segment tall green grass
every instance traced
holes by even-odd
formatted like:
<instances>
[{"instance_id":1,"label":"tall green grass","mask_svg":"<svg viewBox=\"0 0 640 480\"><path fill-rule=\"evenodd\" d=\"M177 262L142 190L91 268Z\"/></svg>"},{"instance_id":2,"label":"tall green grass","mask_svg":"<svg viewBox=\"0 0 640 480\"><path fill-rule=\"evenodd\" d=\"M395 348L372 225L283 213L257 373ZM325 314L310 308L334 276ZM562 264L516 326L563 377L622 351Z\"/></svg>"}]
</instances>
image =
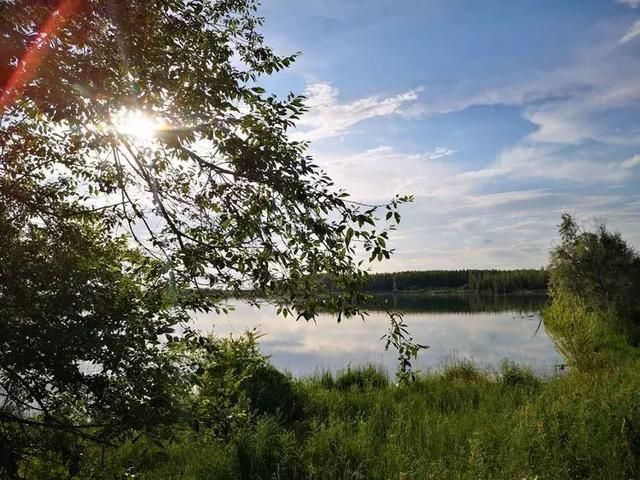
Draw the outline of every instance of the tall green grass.
<instances>
[{"instance_id":1,"label":"tall green grass","mask_svg":"<svg viewBox=\"0 0 640 480\"><path fill-rule=\"evenodd\" d=\"M304 415L290 416L272 413L278 408L263 409L253 420L224 439L203 428L198 432L185 426L158 445L145 436L107 451L87 450L81 478L198 479L446 479L510 478L525 479L600 478L604 479L639 478L640 469L640 362L632 358L597 374L578 372L542 380L525 368L506 362L497 374L482 371L467 363L448 367L440 373L423 376L411 385L393 385L377 368L349 369L337 374L325 373L309 379L290 380ZM43 473L47 465L39 464L23 470L32 478L53 478Z\"/></svg>"}]
</instances>

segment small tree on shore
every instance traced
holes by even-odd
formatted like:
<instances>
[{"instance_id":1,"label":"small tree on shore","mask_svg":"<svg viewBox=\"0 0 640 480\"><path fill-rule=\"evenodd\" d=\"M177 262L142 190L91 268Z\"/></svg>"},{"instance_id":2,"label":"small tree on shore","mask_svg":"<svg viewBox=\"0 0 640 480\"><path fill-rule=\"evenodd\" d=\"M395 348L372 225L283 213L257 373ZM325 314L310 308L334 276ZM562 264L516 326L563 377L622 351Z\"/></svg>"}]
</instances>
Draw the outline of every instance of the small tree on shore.
<instances>
[{"instance_id":1,"label":"small tree on shore","mask_svg":"<svg viewBox=\"0 0 640 480\"><path fill-rule=\"evenodd\" d=\"M638 293L640 289L640 257L622 238L619 233L609 231L604 224L597 225L593 231L583 230L571 215L564 214L559 228L560 242L551 250L550 273L550 286L552 294L562 291L578 298L587 306L597 310L608 311L628 322L637 323L640 304Z\"/></svg>"},{"instance_id":2,"label":"small tree on shore","mask_svg":"<svg viewBox=\"0 0 640 480\"><path fill-rule=\"evenodd\" d=\"M619 340L637 345L640 322L640 300L637 295L640 290L640 259L637 254L621 237L619 233L610 232L603 224L597 225L593 231L583 230L571 215L564 214L559 228L560 242L552 249L549 269L550 277L549 291L551 302L544 315L546 328L560 350L570 364L580 369L590 369L601 364L603 360L607 360L611 345Z\"/></svg>"}]
</instances>

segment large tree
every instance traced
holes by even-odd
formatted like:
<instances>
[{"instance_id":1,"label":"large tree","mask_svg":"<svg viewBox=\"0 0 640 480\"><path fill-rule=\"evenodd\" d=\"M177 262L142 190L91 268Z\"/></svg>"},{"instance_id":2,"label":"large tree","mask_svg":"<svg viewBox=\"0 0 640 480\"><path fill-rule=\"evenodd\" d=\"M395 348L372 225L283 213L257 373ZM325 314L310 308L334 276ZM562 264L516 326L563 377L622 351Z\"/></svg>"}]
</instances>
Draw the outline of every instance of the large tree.
<instances>
[{"instance_id":1,"label":"large tree","mask_svg":"<svg viewBox=\"0 0 640 480\"><path fill-rule=\"evenodd\" d=\"M230 291L248 287L293 304L307 319L316 313L318 305L318 273L338 278L340 288L361 274L354 264L354 247L359 241L374 259L388 256L385 231L372 229L374 208L350 202L345 193L334 189L331 181L305 154L306 144L288 140L287 133L304 109L301 96L289 95L285 100L266 95L257 84L260 77L288 66L295 57L279 57L263 44L255 1L156 0L141 2L111 0L34 2L17 0L0 3L2 112L0 132L2 163L1 200L28 210L44 221L58 222L99 207L104 221L128 226L150 253L164 260L177 286L201 284ZM351 314L351 297L344 296L334 306ZM389 209L388 220L400 218ZM141 139L137 134L152 134L153 138Z\"/></svg>"},{"instance_id":2,"label":"large tree","mask_svg":"<svg viewBox=\"0 0 640 480\"><path fill-rule=\"evenodd\" d=\"M94 426L104 411L120 413L154 397L147 389L168 369L160 362L158 338L192 309L218 309L225 295L252 291L278 305L280 312L312 319L321 309L335 312L339 318L360 314L358 287L365 275L361 261L388 259L387 234L400 219L397 208L406 198L393 198L388 205L365 205L352 201L345 192L337 189L306 153L307 143L289 140L288 133L305 109L302 96L274 97L259 86L260 78L289 66L296 56L280 57L264 44L255 0L1 0L0 5L0 230L2 237L0 275L0 382L0 396L6 398L1 420L23 425L32 421L36 412L45 426L82 432L82 426L62 421L55 402L70 393ZM84 368L98 364L98 373Z\"/></svg>"}]
</instances>

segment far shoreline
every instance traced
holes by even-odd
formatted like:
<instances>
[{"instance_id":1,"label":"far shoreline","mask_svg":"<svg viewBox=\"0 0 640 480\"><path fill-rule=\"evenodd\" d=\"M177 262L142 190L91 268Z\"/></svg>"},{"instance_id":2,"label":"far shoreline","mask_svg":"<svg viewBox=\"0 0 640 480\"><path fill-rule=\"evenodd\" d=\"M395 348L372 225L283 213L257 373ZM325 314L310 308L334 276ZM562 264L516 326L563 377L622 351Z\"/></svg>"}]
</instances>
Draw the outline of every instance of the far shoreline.
<instances>
[{"instance_id":1,"label":"far shoreline","mask_svg":"<svg viewBox=\"0 0 640 480\"><path fill-rule=\"evenodd\" d=\"M517 296L536 295L545 296L547 295L547 291L543 289L525 290L517 290L505 292L501 292L492 290L476 290L464 289L442 288L435 288L431 289L414 289L394 290L380 290L374 291L365 289L363 292L375 295L399 295L408 294L431 295L463 294L468 295L484 295Z\"/></svg>"}]
</instances>

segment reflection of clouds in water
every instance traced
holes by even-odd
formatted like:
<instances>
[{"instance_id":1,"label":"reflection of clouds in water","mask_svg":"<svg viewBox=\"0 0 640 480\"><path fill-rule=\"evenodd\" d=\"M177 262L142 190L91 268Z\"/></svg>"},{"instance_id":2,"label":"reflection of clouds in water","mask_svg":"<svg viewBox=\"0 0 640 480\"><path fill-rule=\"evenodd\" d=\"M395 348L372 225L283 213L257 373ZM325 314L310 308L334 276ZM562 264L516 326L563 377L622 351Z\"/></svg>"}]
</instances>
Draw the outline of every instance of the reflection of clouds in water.
<instances>
[{"instance_id":1,"label":"reflection of clouds in water","mask_svg":"<svg viewBox=\"0 0 640 480\"><path fill-rule=\"evenodd\" d=\"M195 326L203 331L214 331L220 336L255 328L266 335L260 341L262 351L272 356L272 362L279 368L291 371L295 374L308 374L325 369L339 369L347 366L371 363L382 365L392 373L395 368L396 355L394 351L385 352L380 337L387 331L388 319L383 312L371 312L366 321L356 318L344 320L339 325L331 315L320 315L316 323L278 317L272 307L264 306L260 309L238 302L232 302L236 309L228 315L210 316L195 314ZM499 313L476 313L462 315L458 313L411 313L404 316L411 333L418 342L430 345L430 349L422 352L416 364L420 369L431 369L447 362L453 356L459 359L470 358L483 366L496 366L505 358L528 364L544 372L561 360L543 328L534 336L539 320L537 315L530 317L507 311Z\"/></svg>"}]
</instances>

